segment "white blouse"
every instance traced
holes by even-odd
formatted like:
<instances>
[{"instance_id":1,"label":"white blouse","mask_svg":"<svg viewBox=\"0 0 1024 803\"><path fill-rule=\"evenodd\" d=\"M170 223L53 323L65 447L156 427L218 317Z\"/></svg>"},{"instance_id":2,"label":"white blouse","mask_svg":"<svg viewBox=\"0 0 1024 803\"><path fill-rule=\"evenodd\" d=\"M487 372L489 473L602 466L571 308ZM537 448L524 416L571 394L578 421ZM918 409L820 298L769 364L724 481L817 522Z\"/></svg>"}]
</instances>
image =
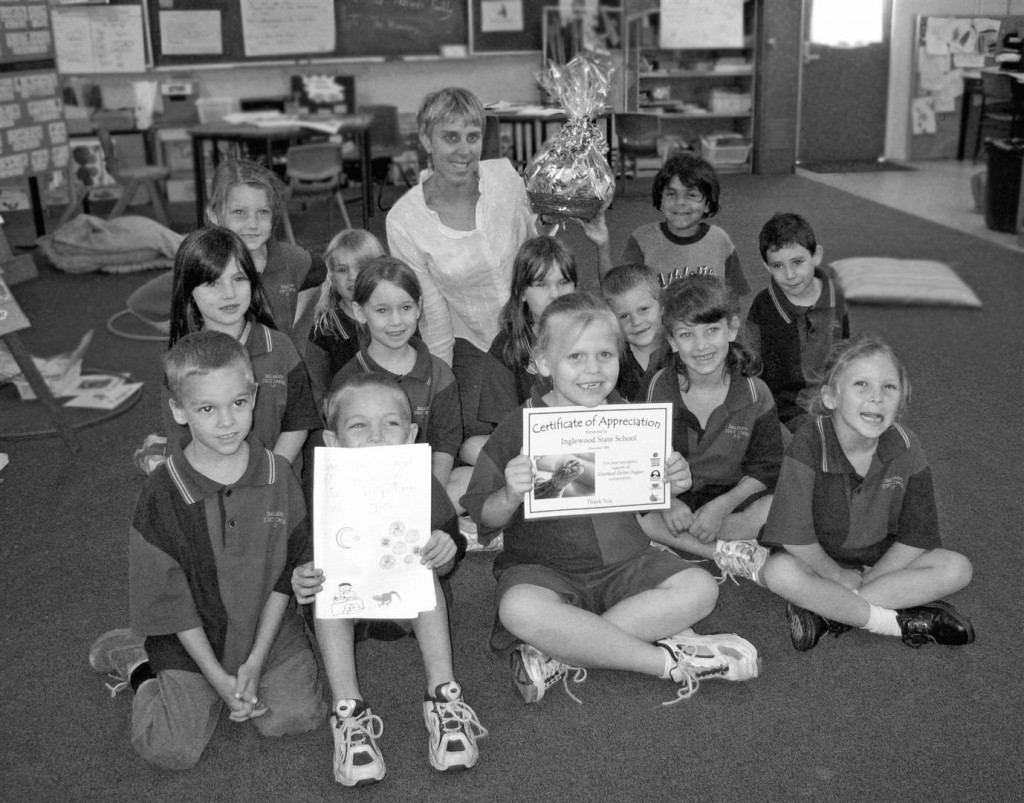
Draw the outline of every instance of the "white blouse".
<instances>
[{"instance_id":1,"label":"white blouse","mask_svg":"<svg viewBox=\"0 0 1024 803\"><path fill-rule=\"evenodd\" d=\"M499 314L510 293L514 258L521 244L537 234L536 216L531 210L523 179L506 158L479 162L479 198L476 209L475 230L459 231L444 225L437 214L426 206L422 184L429 172L394 205L385 220L390 255L406 262L415 272L423 289L423 312L420 322L420 334L432 354L451 364L455 337L466 339L482 351L486 351L499 330Z\"/></svg>"}]
</instances>

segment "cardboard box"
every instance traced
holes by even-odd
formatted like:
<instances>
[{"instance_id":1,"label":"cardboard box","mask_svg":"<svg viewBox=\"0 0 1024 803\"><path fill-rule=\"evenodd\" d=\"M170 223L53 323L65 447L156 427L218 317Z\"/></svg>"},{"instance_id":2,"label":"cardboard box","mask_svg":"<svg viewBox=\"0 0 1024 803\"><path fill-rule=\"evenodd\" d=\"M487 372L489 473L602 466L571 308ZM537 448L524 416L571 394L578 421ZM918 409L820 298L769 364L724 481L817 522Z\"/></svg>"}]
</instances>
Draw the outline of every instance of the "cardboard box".
<instances>
[{"instance_id":1,"label":"cardboard box","mask_svg":"<svg viewBox=\"0 0 1024 803\"><path fill-rule=\"evenodd\" d=\"M192 155L192 141L185 128L174 128L158 130L158 140L160 144L160 163L168 167L173 177L186 177L192 174L193 170Z\"/></svg>"}]
</instances>

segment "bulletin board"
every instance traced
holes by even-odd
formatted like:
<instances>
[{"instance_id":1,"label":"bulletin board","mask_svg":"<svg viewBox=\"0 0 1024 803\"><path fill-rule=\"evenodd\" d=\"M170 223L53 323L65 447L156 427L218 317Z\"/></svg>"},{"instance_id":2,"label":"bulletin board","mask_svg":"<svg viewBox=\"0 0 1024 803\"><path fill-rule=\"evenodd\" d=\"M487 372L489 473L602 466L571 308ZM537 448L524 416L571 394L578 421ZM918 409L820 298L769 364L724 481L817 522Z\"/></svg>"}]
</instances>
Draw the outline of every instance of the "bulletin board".
<instances>
[{"instance_id":1,"label":"bulletin board","mask_svg":"<svg viewBox=\"0 0 1024 803\"><path fill-rule=\"evenodd\" d=\"M543 35L545 14L559 9L558 0L468 0L472 19L470 49L475 54L515 53L541 51L546 50ZM614 40L621 38L619 4L618 0L600 0L598 6L606 11L598 22L598 26L616 28L609 37L612 47L620 47Z\"/></svg>"},{"instance_id":2,"label":"bulletin board","mask_svg":"<svg viewBox=\"0 0 1024 803\"><path fill-rule=\"evenodd\" d=\"M919 16L915 35L914 84L911 99L911 136L909 159L914 160L952 158L956 156L964 98L964 71L974 71L992 65L1002 17L973 17ZM974 140L968 135L968 151Z\"/></svg>"},{"instance_id":3,"label":"bulletin board","mask_svg":"<svg viewBox=\"0 0 1024 803\"><path fill-rule=\"evenodd\" d=\"M134 4L54 6L51 10L58 70L63 74L72 75L107 73L133 73L144 72L147 66L146 38L142 5Z\"/></svg>"},{"instance_id":4,"label":"bulletin board","mask_svg":"<svg viewBox=\"0 0 1024 803\"><path fill-rule=\"evenodd\" d=\"M66 166L68 159L68 138L57 73L54 64L54 43L48 7L44 0L17 0L0 3L0 180L42 175Z\"/></svg>"},{"instance_id":5,"label":"bulletin board","mask_svg":"<svg viewBox=\"0 0 1024 803\"><path fill-rule=\"evenodd\" d=\"M439 55L442 45L468 45L468 0L148 0L148 11L154 62L158 65L197 65L206 64L421 55Z\"/></svg>"},{"instance_id":6,"label":"bulletin board","mask_svg":"<svg viewBox=\"0 0 1024 803\"><path fill-rule=\"evenodd\" d=\"M48 7L45 0L8 0L8 2L0 2L0 64L9 65L43 59L53 59L54 52Z\"/></svg>"}]
</instances>

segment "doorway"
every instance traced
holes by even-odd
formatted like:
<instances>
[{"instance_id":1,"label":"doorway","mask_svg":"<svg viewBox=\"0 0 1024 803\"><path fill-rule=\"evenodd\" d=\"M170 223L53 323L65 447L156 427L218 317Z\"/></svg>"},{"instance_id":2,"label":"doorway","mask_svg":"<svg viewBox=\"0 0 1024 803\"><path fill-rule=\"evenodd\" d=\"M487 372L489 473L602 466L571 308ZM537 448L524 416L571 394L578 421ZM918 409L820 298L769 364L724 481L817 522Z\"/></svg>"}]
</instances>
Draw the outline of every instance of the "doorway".
<instances>
[{"instance_id":1,"label":"doorway","mask_svg":"<svg viewBox=\"0 0 1024 803\"><path fill-rule=\"evenodd\" d=\"M891 0L803 0L803 53L801 70L797 153L797 163L803 165L837 162L868 163L883 159L885 148L886 120L892 7Z\"/></svg>"}]
</instances>

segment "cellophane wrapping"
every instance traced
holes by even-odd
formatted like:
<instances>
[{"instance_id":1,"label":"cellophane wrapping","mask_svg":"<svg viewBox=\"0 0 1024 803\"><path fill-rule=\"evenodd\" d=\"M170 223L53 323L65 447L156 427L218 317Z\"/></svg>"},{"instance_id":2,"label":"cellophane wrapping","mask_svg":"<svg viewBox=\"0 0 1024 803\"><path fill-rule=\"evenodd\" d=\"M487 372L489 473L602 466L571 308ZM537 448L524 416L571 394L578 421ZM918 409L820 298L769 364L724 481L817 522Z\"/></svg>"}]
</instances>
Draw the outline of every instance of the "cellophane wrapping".
<instances>
[{"instance_id":1,"label":"cellophane wrapping","mask_svg":"<svg viewBox=\"0 0 1024 803\"><path fill-rule=\"evenodd\" d=\"M605 156L607 143L596 121L604 111L609 91L612 71L609 58L586 51L562 66L551 62L537 77L540 84L563 108L568 119L557 133L544 144L528 165L525 174L527 190L534 212L559 219L570 218L592 220L614 193L615 185L614 173Z\"/></svg>"}]
</instances>

